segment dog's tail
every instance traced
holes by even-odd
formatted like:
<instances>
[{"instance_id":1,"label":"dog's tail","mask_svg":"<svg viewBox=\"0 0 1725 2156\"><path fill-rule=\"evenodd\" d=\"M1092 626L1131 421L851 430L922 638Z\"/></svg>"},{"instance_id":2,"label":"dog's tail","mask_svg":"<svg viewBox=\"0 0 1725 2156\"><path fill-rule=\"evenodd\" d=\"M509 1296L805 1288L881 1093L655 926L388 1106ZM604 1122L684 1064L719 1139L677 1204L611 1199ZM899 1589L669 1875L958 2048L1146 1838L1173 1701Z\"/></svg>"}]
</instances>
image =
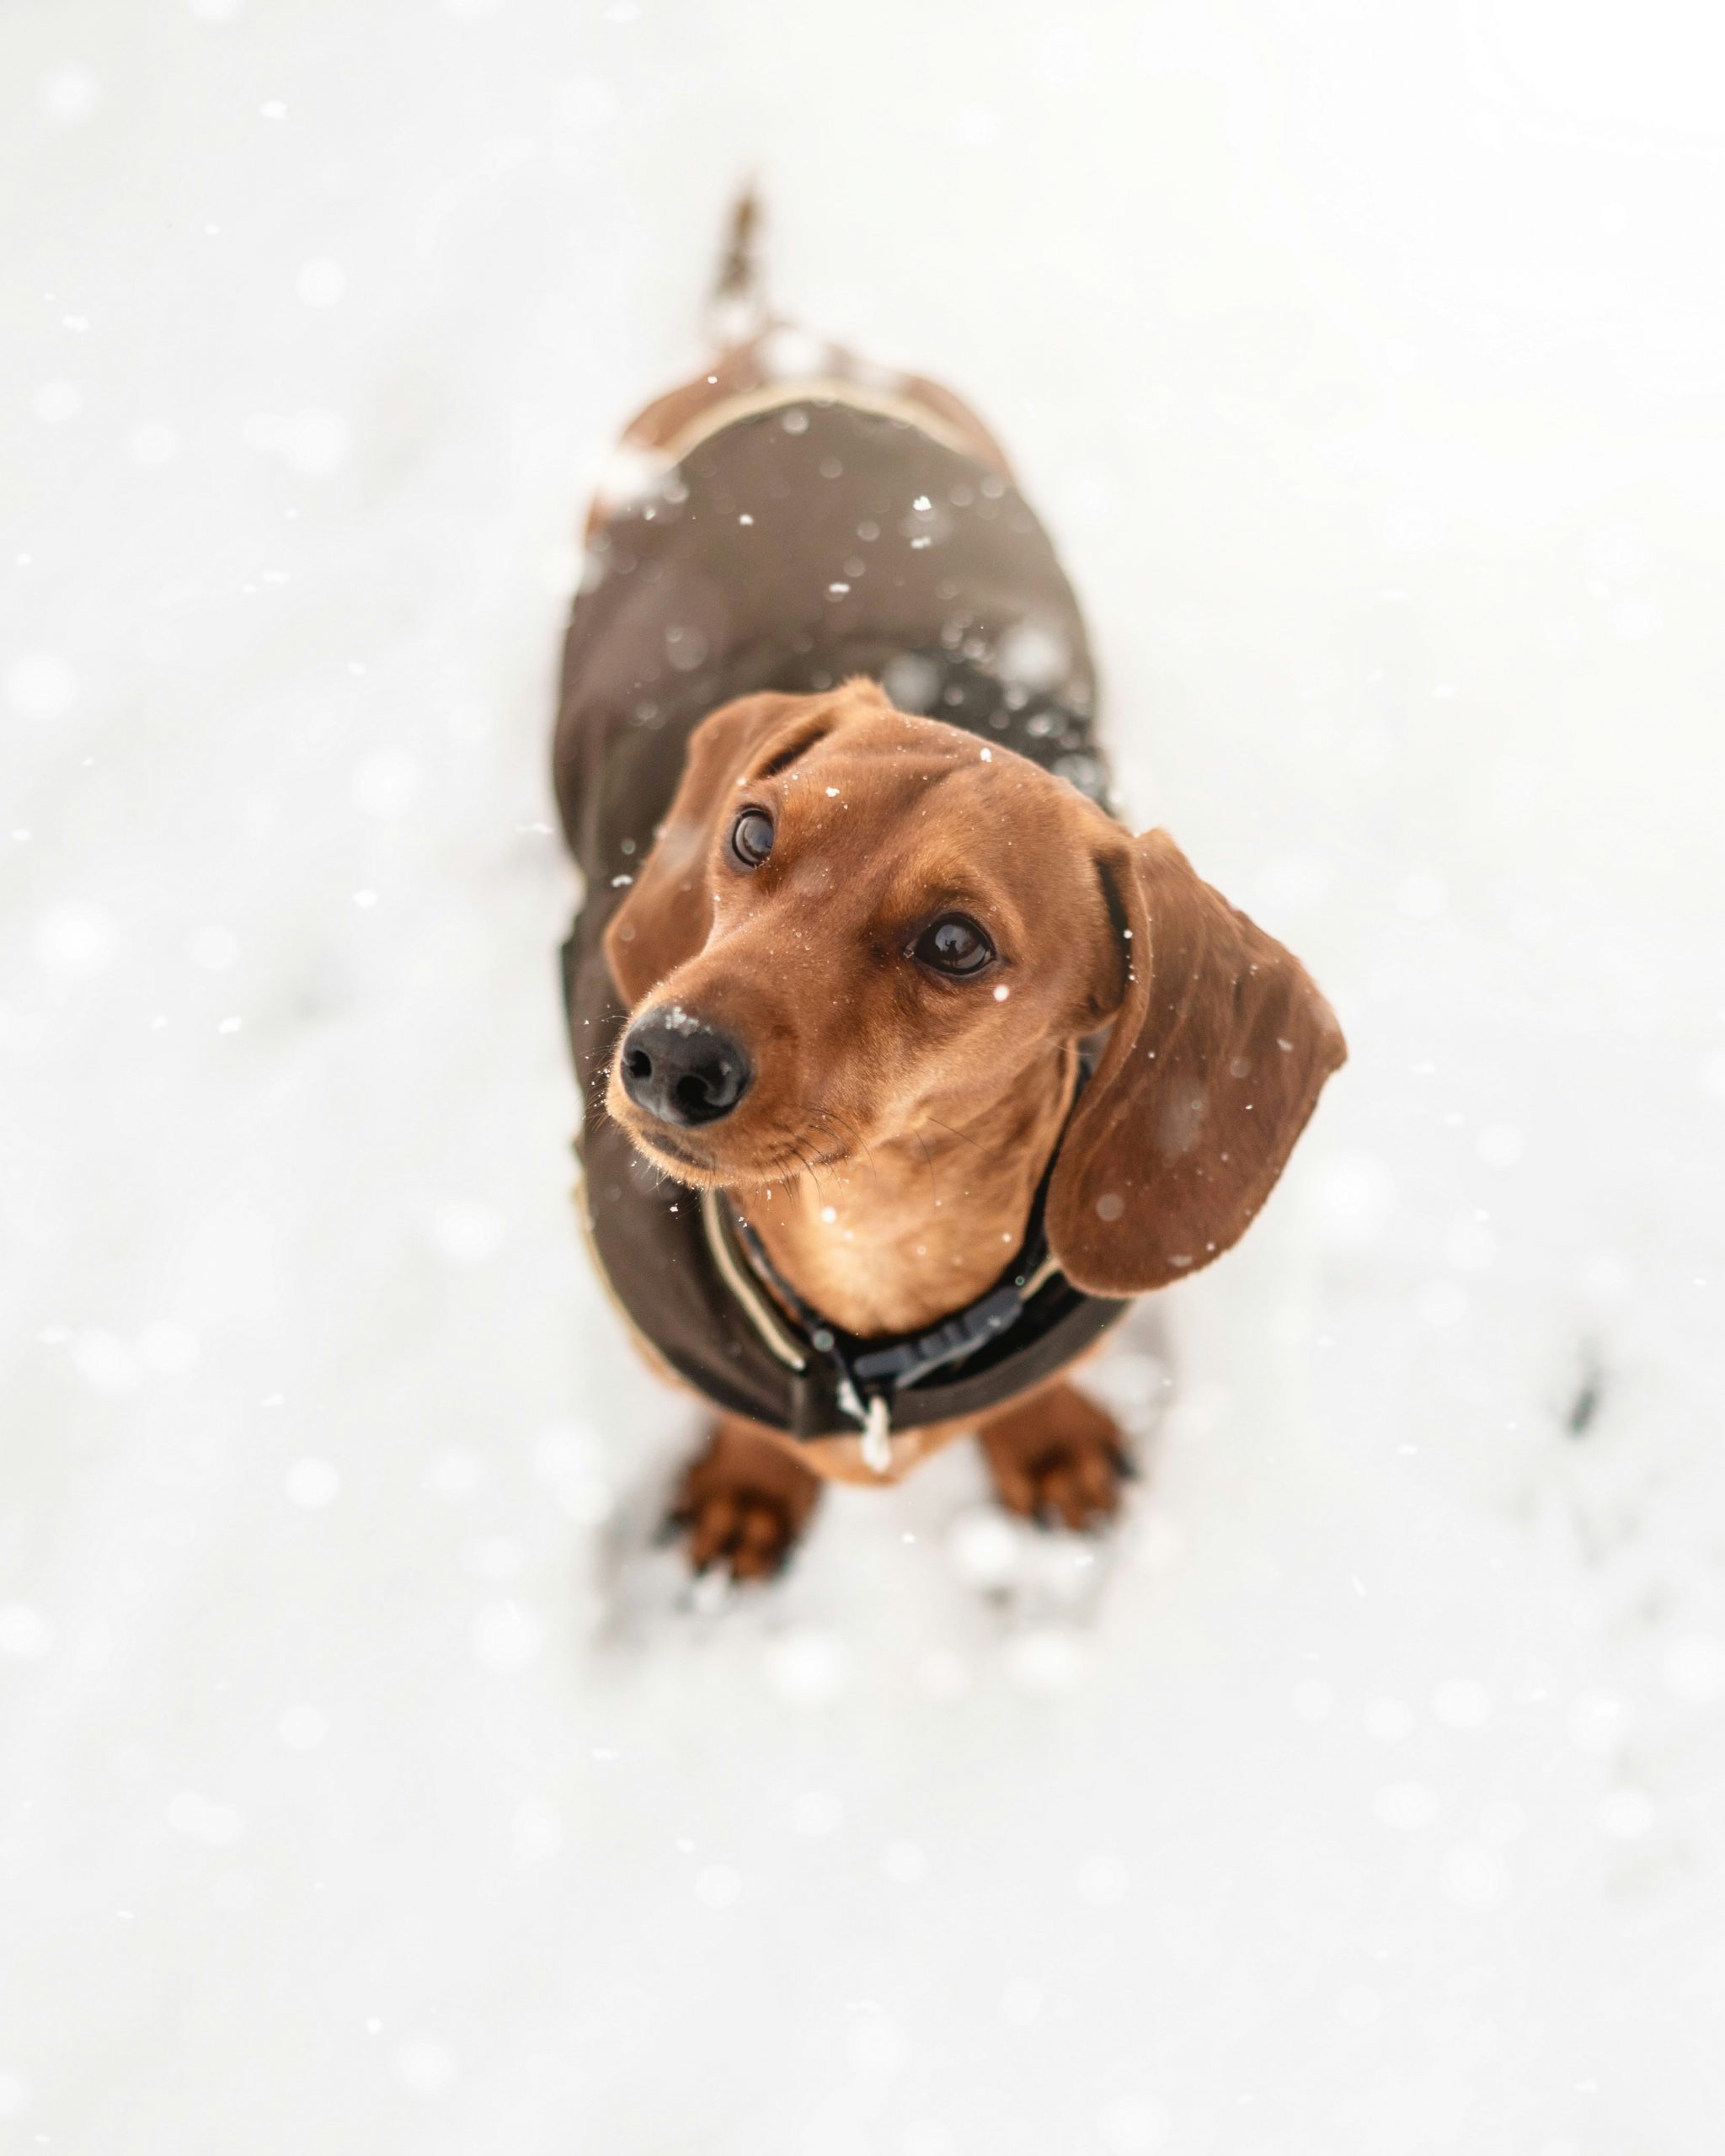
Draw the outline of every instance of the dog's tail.
<instances>
[{"instance_id":1,"label":"dog's tail","mask_svg":"<svg viewBox=\"0 0 1725 2156\"><path fill-rule=\"evenodd\" d=\"M744 183L730 209L719 268L707 304L704 323L711 339L723 346L747 341L766 326L768 317L760 245L763 216L760 195L752 178Z\"/></svg>"}]
</instances>

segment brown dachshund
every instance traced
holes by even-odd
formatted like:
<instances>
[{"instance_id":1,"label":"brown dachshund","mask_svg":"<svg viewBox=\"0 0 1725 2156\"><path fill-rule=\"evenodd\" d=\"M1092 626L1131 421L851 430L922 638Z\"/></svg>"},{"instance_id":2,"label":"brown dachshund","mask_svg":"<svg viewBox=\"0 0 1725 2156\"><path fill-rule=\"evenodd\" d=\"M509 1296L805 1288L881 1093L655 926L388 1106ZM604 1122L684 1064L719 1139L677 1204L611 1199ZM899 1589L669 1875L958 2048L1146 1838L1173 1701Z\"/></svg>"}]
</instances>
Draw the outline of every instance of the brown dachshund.
<instances>
[{"instance_id":1,"label":"brown dachshund","mask_svg":"<svg viewBox=\"0 0 1725 2156\"><path fill-rule=\"evenodd\" d=\"M572 1039L586 1087L585 1214L601 1269L650 1353L720 1411L675 1505L693 1563L758 1578L782 1565L826 1479L893 1481L963 1430L979 1435L1001 1500L1016 1513L1080 1529L1112 1513L1126 1463L1116 1426L1062 1376L1136 1296L1194 1273L1232 1245L1267 1198L1344 1046L1334 1017L1296 959L1200 880L1165 833L1134 837L1108 811L1083 622L1051 549L987 430L951 394L773 327L757 327L628 430L626 485L600 497L566 652L555 768L560 806L589 893L564 958Z\"/></svg>"}]
</instances>

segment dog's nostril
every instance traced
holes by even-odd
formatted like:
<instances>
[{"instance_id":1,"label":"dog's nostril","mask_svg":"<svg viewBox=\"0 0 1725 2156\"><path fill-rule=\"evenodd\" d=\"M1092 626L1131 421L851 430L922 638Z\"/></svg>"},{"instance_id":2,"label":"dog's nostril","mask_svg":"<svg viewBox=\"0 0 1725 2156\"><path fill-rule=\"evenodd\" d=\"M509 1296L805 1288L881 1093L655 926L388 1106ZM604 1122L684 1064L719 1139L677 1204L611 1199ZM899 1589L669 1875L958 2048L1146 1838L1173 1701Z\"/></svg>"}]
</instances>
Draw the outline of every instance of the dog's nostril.
<instances>
[{"instance_id":1,"label":"dog's nostril","mask_svg":"<svg viewBox=\"0 0 1725 2156\"><path fill-rule=\"evenodd\" d=\"M645 1050L637 1048L625 1053L624 1067L629 1075L643 1081L651 1077L653 1071L653 1063L650 1056Z\"/></svg>"},{"instance_id":2,"label":"dog's nostril","mask_svg":"<svg viewBox=\"0 0 1725 2156\"><path fill-rule=\"evenodd\" d=\"M679 1105L692 1117L698 1118L709 1113L716 1104L715 1096L720 1089L711 1083L706 1073L696 1072L686 1075L677 1080L672 1088L672 1092Z\"/></svg>"}]
</instances>

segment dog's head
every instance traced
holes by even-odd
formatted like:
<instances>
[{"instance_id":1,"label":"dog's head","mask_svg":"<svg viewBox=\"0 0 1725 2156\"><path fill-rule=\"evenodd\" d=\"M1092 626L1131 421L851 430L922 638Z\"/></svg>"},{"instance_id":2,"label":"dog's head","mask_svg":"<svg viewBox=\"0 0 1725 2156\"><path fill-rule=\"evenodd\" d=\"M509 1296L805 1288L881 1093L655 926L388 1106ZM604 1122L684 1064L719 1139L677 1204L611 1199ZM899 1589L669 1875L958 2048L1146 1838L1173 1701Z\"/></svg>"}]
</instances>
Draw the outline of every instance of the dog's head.
<instances>
[{"instance_id":1,"label":"dog's head","mask_svg":"<svg viewBox=\"0 0 1725 2156\"><path fill-rule=\"evenodd\" d=\"M1332 1012L1295 959L1203 883L1162 832L1135 839L1065 782L964 730L895 711L871 682L821 696L758 695L722 707L699 726L665 829L607 930L606 956L633 1014L611 1072L606 1106L640 1148L686 1184L754 1187L938 1124L968 1129L1040 1060L1106 1028L1108 1041L1068 1128L1049 1193L1048 1225L1052 1251L1074 1284L1105 1294L1141 1293L1198 1268L1234 1243L1268 1196L1344 1045Z\"/></svg>"}]
</instances>

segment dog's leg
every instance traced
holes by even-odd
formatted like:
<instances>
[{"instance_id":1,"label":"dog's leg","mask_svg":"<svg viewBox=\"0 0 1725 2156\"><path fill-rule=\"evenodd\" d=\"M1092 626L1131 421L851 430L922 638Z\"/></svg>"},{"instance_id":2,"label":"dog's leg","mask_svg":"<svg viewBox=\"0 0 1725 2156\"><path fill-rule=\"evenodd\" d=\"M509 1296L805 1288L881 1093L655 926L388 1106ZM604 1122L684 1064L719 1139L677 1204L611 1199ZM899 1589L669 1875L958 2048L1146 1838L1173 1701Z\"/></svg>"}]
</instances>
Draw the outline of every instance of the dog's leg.
<instances>
[{"instance_id":1,"label":"dog's leg","mask_svg":"<svg viewBox=\"0 0 1725 2156\"><path fill-rule=\"evenodd\" d=\"M739 1581L766 1579L783 1568L820 1494L820 1479L779 1441L739 1417L722 1417L714 1426L708 1444L685 1470L667 1525L684 1536L690 1563L698 1573L721 1564Z\"/></svg>"},{"instance_id":2,"label":"dog's leg","mask_svg":"<svg viewBox=\"0 0 1725 2156\"><path fill-rule=\"evenodd\" d=\"M979 1434L999 1499L1009 1510L1046 1525L1062 1524L1075 1530L1098 1525L1114 1515L1119 1505L1122 1484L1133 1472L1119 1427L1108 1414L1064 1381L1057 1381L982 1422Z\"/></svg>"}]
</instances>

